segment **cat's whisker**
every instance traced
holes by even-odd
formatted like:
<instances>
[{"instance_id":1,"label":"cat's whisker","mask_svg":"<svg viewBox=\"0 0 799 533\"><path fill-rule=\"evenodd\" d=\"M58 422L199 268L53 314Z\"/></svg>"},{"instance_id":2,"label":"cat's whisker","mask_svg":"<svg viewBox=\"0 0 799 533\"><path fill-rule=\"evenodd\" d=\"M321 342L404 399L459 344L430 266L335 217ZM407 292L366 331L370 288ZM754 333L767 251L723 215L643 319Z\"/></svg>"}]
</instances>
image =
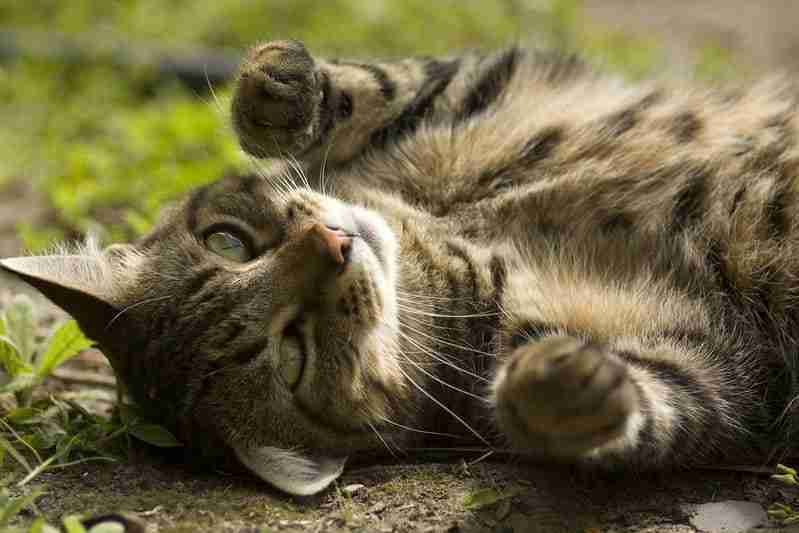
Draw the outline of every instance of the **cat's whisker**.
<instances>
[{"instance_id":1,"label":"cat's whisker","mask_svg":"<svg viewBox=\"0 0 799 533\"><path fill-rule=\"evenodd\" d=\"M491 446L490 442L456 413L449 408L422 387L406 372L399 366L399 370L408 381L420 392L454 418L459 422L480 441L489 447Z\"/></svg>"},{"instance_id":2,"label":"cat's whisker","mask_svg":"<svg viewBox=\"0 0 799 533\"><path fill-rule=\"evenodd\" d=\"M408 314L403 316L401 320L404 323L409 321L421 327L433 329L441 331L458 332L463 332L467 330L467 326L457 325L459 326L450 326L442 324L438 324L431 320L427 320L423 317ZM400 306L397 308L403 313L408 312Z\"/></svg>"},{"instance_id":3,"label":"cat's whisker","mask_svg":"<svg viewBox=\"0 0 799 533\"><path fill-rule=\"evenodd\" d=\"M459 439L464 437L458 435L447 433L423 430L398 423L386 417L378 415L374 415L379 419L386 423L404 430L416 433Z\"/></svg>"},{"instance_id":4,"label":"cat's whisker","mask_svg":"<svg viewBox=\"0 0 799 533\"><path fill-rule=\"evenodd\" d=\"M416 314L436 318L446 318L450 319L463 318L484 318L498 316L500 313L494 312L467 314L463 314L459 315L457 314L431 313L419 310L409 305L405 305L399 302L398 307L410 314Z\"/></svg>"},{"instance_id":5,"label":"cat's whisker","mask_svg":"<svg viewBox=\"0 0 799 533\"><path fill-rule=\"evenodd\" d=\"M483 397L451 384L431 373L425 370L419 365L417 363L400 352L397 354L406 362L415 367L415 368L435 381L446 387L470 397L474 398L482 403L488 403L490 402Z\"/></svg>"},{"instance_id":6,"label":"cat's whisker","mask_svg":"<svg viewBox=\"0 0 799 533\"><path fill-rule=\"evenodd\" d=\"M397 457L393 449L392 448L381 434L371 422L367 422L367 424L376 435L381 442L389 453L395 458Z\"/></svg>"},{"instance_id":7,"label":"cat's whisker","mask_svg":"<svg viewBox=\"0 0 799 533\"><path fill-rule=\"evenodd\" d=\"M462 345L433 336L405 324L406 327L412 331L437 343L443 344L458 349L491 357L495 357L495 354L481 350L468 346Z\"/></svg>"},{"instance_id":8,"label":"cat's whisker","mask_svg":"<svg viewBox=\"0 0 799 533\"><path fill-rule=\"evenodd\" d=\"M213 370L202 376L204 380L205 379L216 374L221 373L230 369L235 368L239 365L232 364L230 365L224 366Z\"/></svg>"},{"instance_id":9,"label":"cat's whisker","mask_svg":"<svg viewBox=\"0 0 799 533\"><path fill-rule=\"evenodd\" d=\"M272 189L277 194L279 201L284 201L288 194L282 182L282 179L279 174L275 180L275 176L269 176L262 162L248 153L247 155L251 163L254 167L257 175L261 177Z\"/></svg>"},{"instance_id":10,"label":"cat's whisker","mask_svg":"<svg viewBox=\"0 0 799 533\"><path fill-rule=\"evenodd\" d=\"M419 343L409 335L399 329L395 329L398 335L427 355L443 364L483 382L488 383L489 380L475 373L465 369L453 363L441 354L436 353L431 349L425 347Z\"/></svg>"},{"instance_id":11,"label":"cat's whisker","mask_svg":"<svg viewBox=\"0 0 799 533\"><path fill-rule=\"evenodd\" d=\"M320 168L320 177L319 175L320 186L322 194L329 195L329 191L327 191L326 182L326 171L327 163L329 156L331 150L334 143L334 139L332 137L329 143L328 143L326 148L324 154Z\"/></svg>"},{"instance_id":12,"label":"cat's whisker","mask_svg":"<svg viewBox=\"0 0 799 533\"><path fill-rule=\"evenodd\" d=\"M473 302L474 300L470 298L464 297L434 296L434 295L414 293L398 288L397 289L397 296L411 302L425 301L426 300L433 302Z\"/></svg>"},{"instance_id":13,"label":"cat's whisker","mask_svg":"<svg viewBox=\"0 0 799 533\"><path fill-rule=\"evenodd\" d=\"M116 314L111 319L105 326L105 330L108 330L122 315L130 310L146 304L152 303L173 298L173 295L169 294L170 295L166 295L158 297L150 298L137 302L127 306Z\"/></svg>"},{"instance_id":14,"label":"cat's whisker","mask_svg":"<svg viewBox=\"0 0 799 533\"><path fill-rule=\"evenodd\" d=\"M295 156L291 155L287 160L289 164L295 172L299 178L303 186L311 191L312 188L307 177L307 175L302 166Z\"/></svg>"},{"instance_id":15,"label":"cat's whisker","mask_svg":"<svg viewBox=\"0 0 799 533\"><path fill-rule=\"evenodd\" d=\"M282 193L281 200L285 203L291 194L296 188L296 186L286 169L282 169L281 171L276 174L276 183L281 189Z\"/></svg>"},{"instance_id":16,"label":"cat's whisker","mask_svg":"<svg viewBox=\"0 0 799 533\"><path fill-rule=\"evenodd\" d=\"M302 171L295 166L296 161L296 157L284 151L279 147L279 143L273 134L273 144L278 147L278 154L281 160L290 166L293 171L298 172L300 179L303 175ZM284 172L280 176L286 189L286 198L294 191L299 188L297 185L296 180L291 177L289 171Z\"/></svg>"},{"instance_id":17,"label":"cat's whisker","mask_svg":"<svg viewBox=\"0 0 799 533\"><path fill-rule=\"evenodd\" d=\"M221 101L218 96L210 80L207 69L207 64L204 67L204 74L207 87L214 103L219 116L225 119L224 122L226 128L230 128L232 123L228 118L228 113L226 110L227 108L223 107Z\"/></svg>"}]
</instances>

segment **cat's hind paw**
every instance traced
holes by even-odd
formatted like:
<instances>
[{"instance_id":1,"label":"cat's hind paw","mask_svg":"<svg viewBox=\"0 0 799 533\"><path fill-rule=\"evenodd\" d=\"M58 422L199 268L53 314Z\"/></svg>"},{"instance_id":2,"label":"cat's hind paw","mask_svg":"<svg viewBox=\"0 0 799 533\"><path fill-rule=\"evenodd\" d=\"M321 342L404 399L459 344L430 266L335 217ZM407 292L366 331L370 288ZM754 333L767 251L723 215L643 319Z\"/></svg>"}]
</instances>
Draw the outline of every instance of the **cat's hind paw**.
<instances>
[{"instance_id":1,"label":"cat's hind paw","mask_svg":"<svg viewBox=\"0 0 799 533\"><path fill-rule=\"evenodd\" d=\"M319 133L319 110L323 97L323 81L314 60L301 42L285 40L262 43L251 49L241 64L232 103L232 119L243 149L256 157L283 157L299 155L314 142Z\"/></svg>"},{"instance_id":2,"label":"cat's hind paw","mask_svg":"<svg viewBox=\"0 0 799 533\"><path fill-rule=\"evenodd\" d=\"M638 393L624 363L600 346L571 337L557 336L529 342L517 348L501 368L495 381L495 396L498 421L501 429L518 450L565 459L577 459L621 437L627 429L629 419L638 409Z\"/></svg>"}]
</instances>

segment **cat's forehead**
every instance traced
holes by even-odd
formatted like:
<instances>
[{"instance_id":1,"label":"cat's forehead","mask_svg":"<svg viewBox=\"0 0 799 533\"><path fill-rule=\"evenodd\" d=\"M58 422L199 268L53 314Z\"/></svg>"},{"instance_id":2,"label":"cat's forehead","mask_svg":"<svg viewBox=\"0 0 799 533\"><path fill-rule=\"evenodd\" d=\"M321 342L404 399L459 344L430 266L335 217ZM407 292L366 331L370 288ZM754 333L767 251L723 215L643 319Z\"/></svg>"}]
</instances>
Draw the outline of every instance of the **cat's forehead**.
<instances>
[{"instance_id":1,"label":"cat's forehead","mask_svg":"<svg viewBox=\"0 0 799 533\"><path fill-rule=\"evenodd\" d=\"M273 190L262 177L251 175L232 175L193 191L184 205L183 209L187 227L190 231L194 231L217 218L222 217L230 217L240 219L255 228L270 224L270 216L275 212L277 197Z\"/></svg>"},{"instance_id":2,"label":"cat's forehead","mask_svg":"<svg viewBox=\"0 0 799 533\"><path fill-rule=\"evenodd\" d=\"M274 215L278 205L278 198L273 189L264 178L256 175L246 175L232 174L219 180L192 190L186 197L176 204L169 205L162 209L155 227L138 242L144 247L154 242L166 240L170 236L186 232L198 234L205 228L217 222L228 220L237 220L257 230L267 230L274 225Z\"/></svg>"}]
</instances>

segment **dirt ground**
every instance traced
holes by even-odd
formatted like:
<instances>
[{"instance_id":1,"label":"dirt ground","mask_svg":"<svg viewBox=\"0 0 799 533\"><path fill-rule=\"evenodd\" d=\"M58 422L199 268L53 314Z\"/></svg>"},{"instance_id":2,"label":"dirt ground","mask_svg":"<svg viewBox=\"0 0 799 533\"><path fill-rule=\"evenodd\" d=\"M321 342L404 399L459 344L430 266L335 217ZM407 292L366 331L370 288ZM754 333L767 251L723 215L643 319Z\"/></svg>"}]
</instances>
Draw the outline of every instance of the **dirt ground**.
<instances>
[{"instance_id":1,"label":"dirt ground","mask_svg":"<svg viewBox=\"0 0 799 533\"><path fill-rule=\"evenodd\" d=\"M445 463L382 464L346 472L335 487L318 496L301 498L286 497L249 476L194 472L151 456L140 456L133 463L84 467L44 474L40 481L49 491L37 502L41 511L53 520L66 513L102 514L124 510L137 515L148 524L148 531L173 532L253 532L259 531L316 532L490 532L697 532L690 524L691 506L713 501L746 500L766 506L775 500L786 501L785 492L757 475L733 472L698 471L687 474L607 480L585 479L568 472L488 461L472 464L454 459ZM466 507L468 498L490 488L507 497L473 510ZM748 531L788 531L765 525Z\"/></svg>"},{"instance_id":2,"label":"dirt ground","mask_svg":"<svg viewBox=\"0 0 799 533\"><path fill-rule=\"evenodd\" d=\"M616 478L590 478L568 470L518 463L505 458L477 460L475 456L410 457L348 469L333 487L317 497L289 498L249 475L220 472L197 472L151 450L140 450L130 462L109 464L93 463L45 473L37 480L48 492L37 501L38 509L53 523L66 514L94 515L122 511L139 517L151 532L348 532L352 531L399 532L604 532L791 531L766 520L754 528L698 529L692 518L698 505L733 500L753 502L765 508L775 502L799 504L799 492L779 486L762 473L718 470ZM798 68L799 33L794 30L799 16L799 2L788 0L757 2L722 0L657 2L621 0L587 0L586 12L592 21L662 41L678 62L711 39L729 45L735 54L758 71ZM31 188L20 184L0 188L0 257L21 253L14 228L20 215L35 224L52 216ZM75 378L72 387L88 387L78 379L83 371L92 373L99 403L113 399L109 368L95 355L70 363L65 372ZM22 290L18 282L0 276L0 292ZM32 515L22 515L23 522L31 522Z\"/></svg>"}]
</instances>

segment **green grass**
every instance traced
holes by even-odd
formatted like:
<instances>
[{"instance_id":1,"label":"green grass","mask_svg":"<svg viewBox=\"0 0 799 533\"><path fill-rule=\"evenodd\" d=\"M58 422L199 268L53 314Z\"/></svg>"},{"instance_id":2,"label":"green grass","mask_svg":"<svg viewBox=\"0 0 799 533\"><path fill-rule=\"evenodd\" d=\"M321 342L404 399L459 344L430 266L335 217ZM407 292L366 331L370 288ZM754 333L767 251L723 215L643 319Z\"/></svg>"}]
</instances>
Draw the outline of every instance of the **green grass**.
<instances>
[{"instance_id":1,"label":"green grass","mask_svg":"<svg viewBox=\"0 0 799 533\"><path fill-rule=\"evenodd\" d=\"M43 489L28 490L27 486L43 472L93 461L114 461L123 460L133 438L158 447L172 447L181 445L169 431L160 426L144 421L134 406L119 402L112 416L108 417L90 413L76 401L63 399L49 393L41 385L54 369L92 345L72 320L63 323L45 340L40 340L33 304L27 297L18 296L0 314L0 393L7 398L0 416L0 471L13 471L0 481L0 531L24 508L31 507ZM70 528L65 525L68 531L82 531ZM12 496L10 488L19 494Z\"/></svg>"},{"instance_id":2,"label":"green grass","mask_svg":"<svg viewBox=\"0 0 799 533\"><path fill-rule=\"evenodd\" d=\"M769 517L785 526L799 523L799 511L790 505L782 503L773 503L768 510ZM771 476L773 480L794 489L799 488L799 475L795 469L781 464L777 465L777 473Z\"/></svg>"},{"instance_id":3,"label":"green grass","mask_svg":"<svg viewBox=\"0 0 799 533\"><path fill-rule=\"evenodd\" d=\"M283 37L301 38L316 55L391 57L426 54L449 54L464 48L490 48L516 42L578 50L632 76L643 76L660 60L657 46L596 28L581 17L580 3L575 0L475 2L413 0L384 2L331 0L327 2L184 1L96 2L88 0L69 2L50 1L12 2L0 6L0 21L15 31L28 54L11 63L0 64L0 118L15 128L0 128L0 183L18 179L30 180L52 208L52 223L44 227L21 222L18 229L29 249L39 250L58 240L92 230L101 234L107 242L129 240L150 228L161 206L193 187L215 179L228 170L244 168L248 163L239 151L228 123L226 97L230 88L219 87L221 107L208 95L197 95L174 81L160 79L147 62L160 51L214 47L237 53L258 40ZM29 55L55 47L61 38L80 47L85 58L46 60ZM137 58L138 63L127 67L113 63L119 49ZM48 32L59 31L49 44Z\"/></svg>"}]
</instances>

